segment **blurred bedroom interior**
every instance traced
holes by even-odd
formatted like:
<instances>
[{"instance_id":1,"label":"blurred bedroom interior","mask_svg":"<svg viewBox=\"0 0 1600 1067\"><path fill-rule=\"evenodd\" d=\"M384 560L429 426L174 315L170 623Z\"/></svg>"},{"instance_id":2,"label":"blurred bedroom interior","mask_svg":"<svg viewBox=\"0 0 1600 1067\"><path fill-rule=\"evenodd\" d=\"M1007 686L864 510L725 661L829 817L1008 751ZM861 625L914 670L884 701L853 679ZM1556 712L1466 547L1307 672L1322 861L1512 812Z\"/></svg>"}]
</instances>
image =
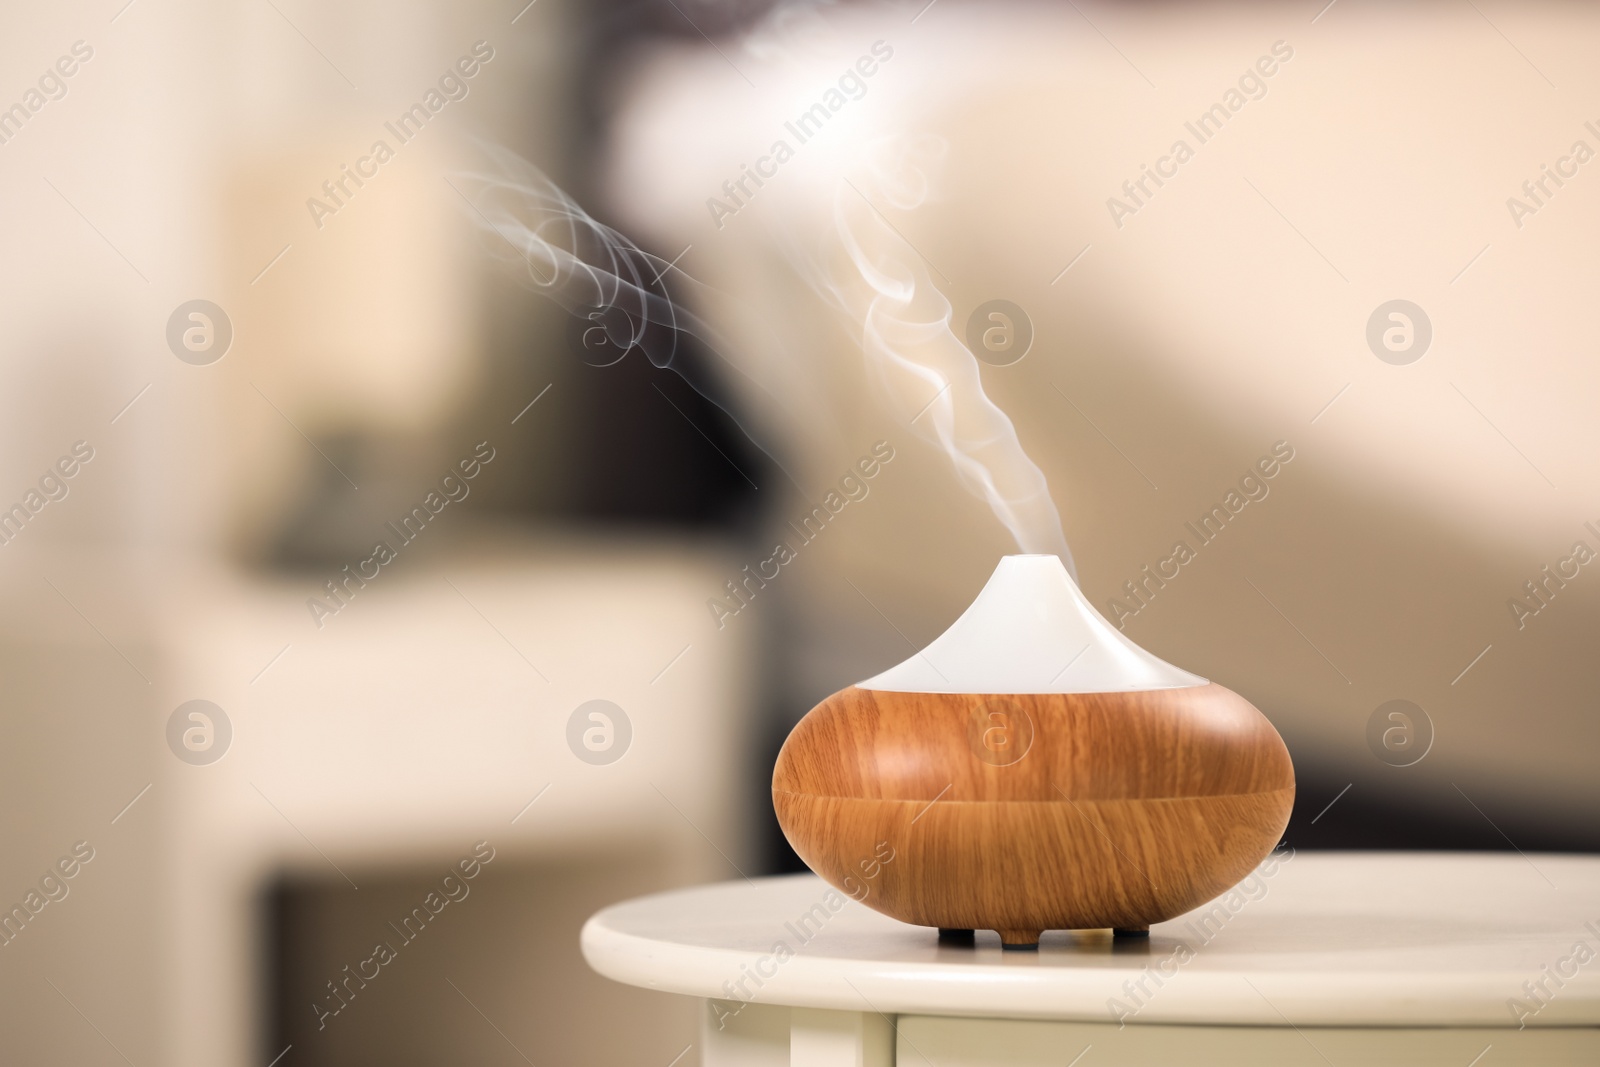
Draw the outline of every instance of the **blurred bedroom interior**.
<instances>
[{"instance_id":1,"label":"blurred bedroom interior","mask_svg":"<svg viewBox=\"0 0 1600 1067\"><path fill-rule=\"evenodd\" d=\"M1088 599L1144 648L1244 694L1270 717L1294 756L1299 799L1284 839L1298 849L1592 852L1598 849L1594 631L1600 588L1575 545L1600 546L1600 454L1582 444L1597 383L1590 323L1576 313L1600 268L1582 240L1600 218L1581 169L1511 223L1505 203L1590 131L1596 11L1546 3L1490 11L1528 60L1468 5L1321 6L1137 3L781 4L758 0L151 4L13 9L0 53L19 88L78 54L62 93L0 144L6 212L3 500L51 479L49 506L6 533L4 886L18 900L74 841L94 848L66 895L10 936L0 987L18 1060L109 1063L107 1041L137 1064L334 1063L698 1063L696 1005L609 982L584 966L577 931L597 908L659 889L805 869L779 832L770 799L773 759L795 721L825 696L920 650L968 605L1014 539L936 441L884 399L825 262L805 258L835 218L880 219L914 249L962 332L976 308L1004 299L1028 319L1027 357L977 370L1048 483ZM540 294L469 180L501 149L531 162L588 214L642 248L648 283L699 321L650 358ZM890 116L939 180L916 209L821 181ZM1428 309L1429 353L1405 367L1375 359L1362 334L1373 308L1400 297ZM172 308L203 297L232 322L225 358L187 363L162 340ZM233 748L212 764L175 758L169 716L196 699L224 710ZM597 700L622 712L623 758L587 760L573 711ZM843 104L800 141L783 128L843 83ZM1372 737L1398 722L1423 755L1390 760ZM1243 86L1242 104L1198 139L1183 128ZM360 967L421 906L393 966ZM415 104L430 117L388 132Z\"/></svg>"}]
</instances>

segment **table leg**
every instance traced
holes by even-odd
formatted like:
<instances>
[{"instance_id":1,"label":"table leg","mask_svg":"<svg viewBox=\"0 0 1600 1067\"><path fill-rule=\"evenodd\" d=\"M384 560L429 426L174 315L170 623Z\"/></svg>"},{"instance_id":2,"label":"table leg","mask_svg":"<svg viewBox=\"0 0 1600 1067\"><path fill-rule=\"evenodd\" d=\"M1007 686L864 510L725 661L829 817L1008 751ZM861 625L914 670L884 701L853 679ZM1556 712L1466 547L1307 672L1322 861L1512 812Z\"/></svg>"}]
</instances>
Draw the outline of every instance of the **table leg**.
<instances>
[{"instance_id":1,"label":"table leg","mask_svg":"<svg viewBox=\"0 0 1600 1067\"><path fill-rule=\"evenodd\" d=\"M834 1010L791 1008L790 1033L790 1067L893 1067L895 1056L895 1034L889 1019L874 1012L865 1013Z\"/></svg>"},{"instance_id":2,"label":"table leg","mask_svg":"<svg viewBox=\"0 0 1600 1067\"><path fill-rule=\"evenodd\" d=\"M796 1008L712 1000L704 1002L705 1013L702 1017L701 1067L895 1067L895 1034L892 1020L876 1013Z\"/></svg>"},{"instance_id":3,"label":"table leg","mask_svg":"<svg viewBox=\"0 0 1600 1067\"><path fill-rule=\"evenodd\" d=\"M701 1067L787 1067L790 1063L790 1009L786 1007L715 1000L703 1001L701 1052Z\"/></svg>"}]
</instances>

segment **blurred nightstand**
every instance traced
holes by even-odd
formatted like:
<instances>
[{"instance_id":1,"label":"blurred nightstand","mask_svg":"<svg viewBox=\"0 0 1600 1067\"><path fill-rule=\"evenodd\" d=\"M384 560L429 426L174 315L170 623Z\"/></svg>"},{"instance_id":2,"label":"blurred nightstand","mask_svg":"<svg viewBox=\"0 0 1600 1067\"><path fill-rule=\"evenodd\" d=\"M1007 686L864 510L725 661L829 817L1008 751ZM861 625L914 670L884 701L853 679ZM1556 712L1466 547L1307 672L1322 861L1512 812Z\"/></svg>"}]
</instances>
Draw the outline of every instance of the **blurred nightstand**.
<instances>
[{"instance_id":1,"label":"blurred nightstand","mask_svg":"<svg viewBox=\"0 0 1600 1067\"><path fill-rule=\"evenodd\" d=\"M320 629L306 607L315 579L212 575L175 603L162 633L162 698L149 734L159 738L170 709L199 695L216 702L231 720L231 748L203 766L165 757L149 803L159 813L163 848L169 1063L179 1066L256 1063L267 1018L269 957L258 933L264 889L286 874L354 887L387 874L446 868L474 841L485 840L507 864L561 861L614 873L624 869L661 887L723 876L746 848L739 780L754 658L748 629L716 631L703 605L733 564L710 549L661 543L613 544L550 540L483 544L374 580ZM615 757L584 759L572 738L575 710L597 698L613 702L629 724ZM518 982L561 981L542 962L497 960ZM674 1028L692 1034L693 1020L670 1012L639 1032ZM549 911L550 900L529 899L529 912ZM314 1020L310 994L294 1011ZM587 1046L606 1048L604 1033Z\"/></svg>"}]
</instances>

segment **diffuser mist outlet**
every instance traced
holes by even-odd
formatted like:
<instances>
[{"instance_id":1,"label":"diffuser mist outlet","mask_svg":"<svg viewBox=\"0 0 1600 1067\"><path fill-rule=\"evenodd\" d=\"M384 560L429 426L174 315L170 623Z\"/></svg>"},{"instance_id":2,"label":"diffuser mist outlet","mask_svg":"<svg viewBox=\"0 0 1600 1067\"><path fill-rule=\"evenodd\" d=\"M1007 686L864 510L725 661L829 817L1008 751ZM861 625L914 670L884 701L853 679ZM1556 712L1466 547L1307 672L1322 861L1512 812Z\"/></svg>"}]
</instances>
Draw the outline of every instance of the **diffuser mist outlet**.
<instances>
[{"instance_id":1,"label":"diffuser mist outlet","mask_svg":"<svg viewBox=\"0 0 1600 1067\"><path fill-rule=\"evenodd\" d=\"M1221 894L1248 874L1274 847L1288 821L1294 794L1293 766L1281 738L1263 714L1237 694L1166 663L1130 641L1094 611L1056 556L1005 556L971 608L915 657L824 700L798 723L780 751L773 779L773 799L780 825L794 850L821 877L884 914L959 937L978 929L994 929L1008 948L1035 947L1043 930L1108 928L1133 936ZM893 849L893 862L880 862L884 842Z\"/></svg>"}]
</instances>

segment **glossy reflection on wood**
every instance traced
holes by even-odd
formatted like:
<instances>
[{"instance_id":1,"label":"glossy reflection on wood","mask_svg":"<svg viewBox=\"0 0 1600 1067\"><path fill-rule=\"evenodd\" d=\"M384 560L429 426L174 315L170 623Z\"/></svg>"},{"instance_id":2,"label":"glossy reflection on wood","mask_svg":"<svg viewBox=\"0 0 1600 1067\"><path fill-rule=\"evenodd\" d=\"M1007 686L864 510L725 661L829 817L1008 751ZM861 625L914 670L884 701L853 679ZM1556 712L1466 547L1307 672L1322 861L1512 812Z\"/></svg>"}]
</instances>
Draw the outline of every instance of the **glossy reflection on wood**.
<instances>
[{"instance_id":1,"label":"glossy reflection on wood","mask_svg":"<svg viewBox=\"0 0 1600 1067\"><path fill-rule=\"evenodd\" d=\"M901 921L950 930L993 929L1011 946L1035 944L1042 930L1104 928L1134 931L1178 915L1218 895L1244 877L1278 842L1292 807L1295 780L1287 751L1272 725L1247 701L1219 685L1123 693L986 695L907 693L847 688L816 707L796 726L779 754L772 793L780 825L797 854L822 877L868 905ZM880 865L883 841L894 850L894 859Z\"/></svg>"}]
</instances>

